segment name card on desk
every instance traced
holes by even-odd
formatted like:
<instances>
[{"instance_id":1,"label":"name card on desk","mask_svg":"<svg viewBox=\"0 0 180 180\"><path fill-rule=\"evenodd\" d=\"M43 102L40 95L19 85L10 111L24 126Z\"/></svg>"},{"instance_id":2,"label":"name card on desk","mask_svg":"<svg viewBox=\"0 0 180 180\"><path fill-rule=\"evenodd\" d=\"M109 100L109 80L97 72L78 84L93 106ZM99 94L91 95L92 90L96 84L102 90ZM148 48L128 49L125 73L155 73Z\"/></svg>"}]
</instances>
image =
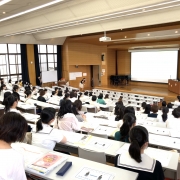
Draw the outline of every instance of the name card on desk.
<instances>
[{"instance_id":1,"label":"name card on desk","mask_svg":"<svg viewBox=\"0 0 180 180\"><path fill-rule=\"evenodd\" d=\"M93 140L87 144L89 146L93 148L101 149L104 150L108 148L110 145L111 147L111 143L106 142L102 140Z\"/></svg>"}]
</instances>

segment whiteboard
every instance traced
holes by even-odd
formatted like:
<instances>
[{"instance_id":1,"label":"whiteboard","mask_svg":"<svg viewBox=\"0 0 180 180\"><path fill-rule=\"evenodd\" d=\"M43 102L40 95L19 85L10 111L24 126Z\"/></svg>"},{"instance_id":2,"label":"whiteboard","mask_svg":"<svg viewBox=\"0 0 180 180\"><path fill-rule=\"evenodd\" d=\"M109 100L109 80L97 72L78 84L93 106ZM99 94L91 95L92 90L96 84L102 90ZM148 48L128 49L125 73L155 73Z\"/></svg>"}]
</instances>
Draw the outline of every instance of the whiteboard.
<instances>
[{"instance_id":1,"label":"whiteboard","mask_svg":"<svg viewBox=\"0 0 180 180\"><path fill-rule=\"evenodd\" d=\"M53 82L57 82L57 71L42 71L42 83Z\"/></svg>"}]
</instances>

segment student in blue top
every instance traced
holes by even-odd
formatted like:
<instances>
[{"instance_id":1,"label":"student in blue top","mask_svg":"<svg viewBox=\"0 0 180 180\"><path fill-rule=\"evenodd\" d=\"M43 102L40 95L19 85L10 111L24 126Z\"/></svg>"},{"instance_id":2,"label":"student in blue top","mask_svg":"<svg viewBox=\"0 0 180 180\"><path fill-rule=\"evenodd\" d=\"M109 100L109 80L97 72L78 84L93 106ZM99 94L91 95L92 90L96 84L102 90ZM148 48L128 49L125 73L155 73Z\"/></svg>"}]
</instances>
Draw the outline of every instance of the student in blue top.
<instances>
[{"instance_id":1,"label":"student in blue top","mask_svg":"<svg viewBox=\"0 0 180 180\"><path fill-rule=\"evenodd\" d=\"M103 99L103 95L104 94L100 93L97 100L97 103L106 105L105 101Z\"/></svg>"},{"instance_id":2,"label":"student in blue top","mask_svg":"<svg viewBox=\"0 0 180 180\"><path fill-rule=\"evenodd\" d=\"M136 125L136 116L134 114L130 113L126 113L123 118L123 124L120 128L120 131L119 131L115 133L115 140L125 142L129 142L129 133L132 128Z\"/></svg>"}]
</instances>

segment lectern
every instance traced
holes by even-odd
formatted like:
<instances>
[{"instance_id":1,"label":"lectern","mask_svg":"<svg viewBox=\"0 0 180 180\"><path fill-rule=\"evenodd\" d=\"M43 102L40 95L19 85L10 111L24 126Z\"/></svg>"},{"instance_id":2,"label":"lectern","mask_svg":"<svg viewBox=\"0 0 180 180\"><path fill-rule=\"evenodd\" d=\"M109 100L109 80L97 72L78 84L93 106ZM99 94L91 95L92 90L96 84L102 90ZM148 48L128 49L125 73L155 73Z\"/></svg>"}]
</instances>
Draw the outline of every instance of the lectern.
<instances>
[{"instance_id":1,"label":"lectern","mask_svg":"<svg viewBox=\"0 0 180 180\"><path fill-rule=\"evenodd\" d=\"M180 95L180 82L178 80L174 80L170 79L168 81L168 90L177 94Z\"/></svg>"}]
</instances>

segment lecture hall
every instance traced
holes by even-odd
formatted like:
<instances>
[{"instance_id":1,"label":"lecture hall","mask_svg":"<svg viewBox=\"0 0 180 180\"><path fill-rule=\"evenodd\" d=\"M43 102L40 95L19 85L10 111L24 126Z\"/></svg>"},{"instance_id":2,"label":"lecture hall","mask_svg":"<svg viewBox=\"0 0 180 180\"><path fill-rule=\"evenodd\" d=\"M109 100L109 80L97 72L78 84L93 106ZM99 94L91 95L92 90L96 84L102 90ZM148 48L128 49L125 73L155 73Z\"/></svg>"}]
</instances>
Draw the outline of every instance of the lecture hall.
<instances>
[{"instance_id":1,"label":"lecture hall","mask_svg":"<svg viewBox=\"0 0 180 180\"><path fill-rule=\"evenodd\" d=\"M0 160L0 179L5 180L127 180L180 180L180 46L180 0L0 0Z\"/></svg>"}]
</instances>

